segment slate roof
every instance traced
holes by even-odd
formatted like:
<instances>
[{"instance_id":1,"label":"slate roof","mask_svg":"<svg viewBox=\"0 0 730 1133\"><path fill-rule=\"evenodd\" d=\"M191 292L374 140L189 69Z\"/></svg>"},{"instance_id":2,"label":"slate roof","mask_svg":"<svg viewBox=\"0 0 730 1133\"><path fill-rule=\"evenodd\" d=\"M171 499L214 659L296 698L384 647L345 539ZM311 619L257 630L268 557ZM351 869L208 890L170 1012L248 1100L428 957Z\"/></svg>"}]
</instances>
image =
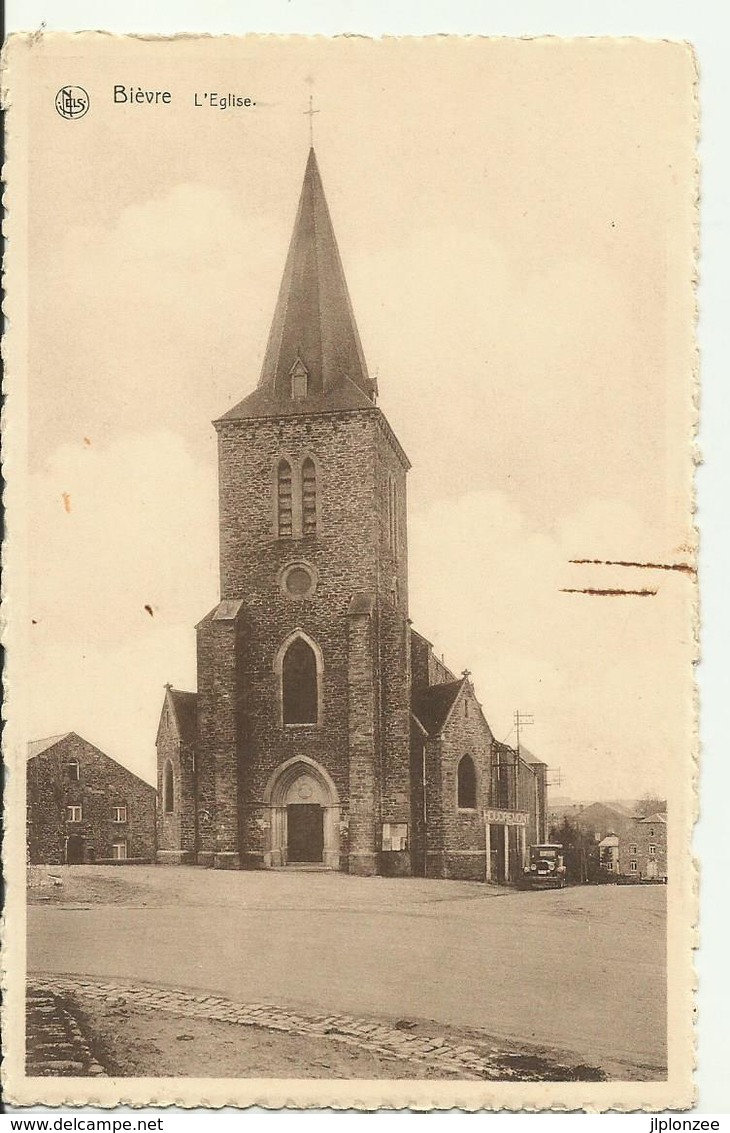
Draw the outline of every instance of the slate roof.
<instances>
[{"instance_id":1,"label":"slate roof","mask_svg":"<svg viewBox=\"0 0 730 1133\"><path fill-rule=\"evenodd\" d=\"M197 735L197 693L189 692L170 688L168 692L173 705L179 728L181 739L188 744L195 744Z\"/></svg>"},{"instance_id":2,"label":"slate roof","mask_svg":"<svg viewBox=\"0 0 730 1133\"><path fill-rule=\"evenodd\" d=\"M224 415L221 421L277 415L288 415L372 407L376 384L369 378L314 149L310 149L296 218L257 390ZM291 372L299 362L308 374L307 397L292 399Z\"/></svg>"},{"instance_id":3,"label":"slate roof","mask_svg":"<svg viewBox=\"0 0 730 1133\"><path fill-rule=\"evenodd\" d=\"M27 753L26 758L29 759L34 757L47 750L62 740L73 734L72 732L68 732L28 742L27 747Z\"/></svg>"},{"instance_id":4,"label":"slate roof","mask_svg":"<svg viewBox=\"0 0 730 1133\"><path fill-rule=\"evenodd\" d=\"M242 599L223 599L218 605L212 614L212 620L217 621L235 621L244 604ZM196 695L194 694L185 694L188 695Z\"/></svg>"},{"instance_id":5,"label":"slate roof","mask_svg":"<svg viewBox=\"0 0 730 1133\"><path fill-rule=\"evenodd\" d=\"M603 804L620 814L630 817L634 815L636 809L632 806L628 806L616 800L610 800Z\"/></svg>"},{"instance_id":6,"label":"slate roof","mask_svg":"<svg viewBox=\"0 0 730 1133\"><path fill-rule=\"evenodd\" d=\"M316 393L301 400L293 399L285 393L278 394L272 386L258 388L220 418L221 421L252 419L275 416L279 417L374 408L373 402L352 382L345 377L340 384L323 393Z\"/></svg>"},{"instance_id":7,"label":"slate roof","mask_svg":"<svg viewBox=\"0 0 730 1133\"><path fill-rule=\"evenodd\" d=\"M524 762L530 765L541 765L546 766L543 760L538 758L521 743L520 746L520 756L523 761Z\"/></svg>"},{"instance_id":8,"label":"slate roof","mask_svg":"<svg viewBox=\"0 0 730 1133\"><path fill-rule=\"evenodd\" d=\"M455 681L433 685L415 695L413 706L413 712L417 719L431 736L437 734L443 726L464 683L465 677Z\"/></svg>"}]
</instances>

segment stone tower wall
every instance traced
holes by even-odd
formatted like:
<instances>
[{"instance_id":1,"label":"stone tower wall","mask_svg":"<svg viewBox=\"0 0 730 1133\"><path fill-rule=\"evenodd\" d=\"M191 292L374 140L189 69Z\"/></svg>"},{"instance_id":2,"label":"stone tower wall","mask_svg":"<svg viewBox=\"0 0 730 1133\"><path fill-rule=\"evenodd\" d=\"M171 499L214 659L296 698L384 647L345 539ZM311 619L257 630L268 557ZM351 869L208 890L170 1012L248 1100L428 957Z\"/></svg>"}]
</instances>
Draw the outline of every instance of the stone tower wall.
<instances>
[{"instance_id":1,"label":"stone tower wall","mask_svg":"<svg viewBox=\"0 0 730 1133\"><path fill-rule=\"evenodd\" d=\"M323 768L333 781L340 810L340 867L371 873L380 867L379 821L410 821L409 767L410 659L407 625L406 463L379 410L219 422L221 605L242 601L241 628L230 638L211 615L199 626L199 788L201 861L225 852L231 864L266 865L272 820L267 792L278 767L302 756ZM280 655L288 639L299 631L317 646L321 663L321 701L318 724L284 725L282 717ZM317 477L317 534L279 538L276 523L276 469L282 456L293 466L295 496L298 470L307 456L314 461ZM316 582L312 593L294 598L284 590L284 571L296 562L306 564ZM395 485L397 543L393 541L388 481ZM367 614L350 615L361 598L369 605ZM388 816L381 815L381 789L386 792ZM408 873L407 855L396 868Z\"/></svg>"}]
</instances>

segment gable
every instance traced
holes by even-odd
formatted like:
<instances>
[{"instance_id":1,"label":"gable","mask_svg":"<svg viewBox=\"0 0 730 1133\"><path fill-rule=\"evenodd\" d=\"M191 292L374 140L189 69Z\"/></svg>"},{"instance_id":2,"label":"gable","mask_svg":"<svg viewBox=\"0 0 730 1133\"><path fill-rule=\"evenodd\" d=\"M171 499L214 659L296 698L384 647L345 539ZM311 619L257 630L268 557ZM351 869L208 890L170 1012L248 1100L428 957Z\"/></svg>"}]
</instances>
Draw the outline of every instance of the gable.
<instances>
[{"instance_id":1,"label":"gable","mask_svg":"<svg viewBox=\"0 0 730 1133\"><path fill-rule=\"evenodd\" d=\"M460 680L434 685L418 691L413 698L413 713L429 735L434 735L441 731L449 716L455 704L464 683L464 678Z\"/></svg>"},{"instance_id":2,"label":"gable","mask_svg":"<svg viewBox=\"0 0 730 1133\"><path fill-rule=\"evenodd\" d=\"M70 731L30 758L38 758L40 763L47 756L59 763L69 763L77 761L82 764L87 763L95 763L104 767L109 776L122 781L126 780L142 786L152 793L156 793L156 788L147 781L76 733Z\"/></svg>"},{"instance_id":3,"label":"gable","mask_svg":"<svg viewBox=\"0 0 730 1133\"><path fill-rule=\"evenodd\" d=\"M169 727L181 742L194 748L197 737L197 693L180 690L168 686L165 693L155 742L159 744L163 728Z\"/></svg>"}]
</instances>

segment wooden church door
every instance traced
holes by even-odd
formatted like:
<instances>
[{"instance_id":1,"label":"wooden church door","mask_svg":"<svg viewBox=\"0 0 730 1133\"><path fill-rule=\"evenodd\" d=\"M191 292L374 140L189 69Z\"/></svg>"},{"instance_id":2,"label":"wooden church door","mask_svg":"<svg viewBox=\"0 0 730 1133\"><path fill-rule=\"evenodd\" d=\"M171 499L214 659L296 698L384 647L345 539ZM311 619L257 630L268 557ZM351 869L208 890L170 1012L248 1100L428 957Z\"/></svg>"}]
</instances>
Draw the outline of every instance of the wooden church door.
<instances>
[{"instance_id":1,"label":"wooden church door","mask_svg":"<svg viewBox=\"0 0 730 1133\"><path fill-rule=\"evenodd\" d=\"M322 862L324 841L323 820L323 808L318 804L292 804L287 807L287 826L288 832L287 861L291 863L313 863Z\"/></svg>"}]
</instances>

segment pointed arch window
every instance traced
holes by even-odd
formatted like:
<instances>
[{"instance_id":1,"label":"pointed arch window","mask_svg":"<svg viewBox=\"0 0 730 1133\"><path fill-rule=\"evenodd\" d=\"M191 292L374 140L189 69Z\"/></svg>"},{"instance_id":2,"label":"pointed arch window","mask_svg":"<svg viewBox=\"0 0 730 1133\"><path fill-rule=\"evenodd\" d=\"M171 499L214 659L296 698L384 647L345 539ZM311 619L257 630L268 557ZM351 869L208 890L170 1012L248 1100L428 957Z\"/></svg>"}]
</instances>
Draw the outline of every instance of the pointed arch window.
<instances>
[{"instance_id":1,"label":"pointed arch window","mask_svg":"<svg viewBox=\"0 0 730 1133\"><path fill-rule=\"evenodd\" d=\"M318 720L318 705L319 699L317 659L313 648L303 637L297 636L291 641L284 654L282 664L282 715L284 724L316 724Z\"/></svg>"},{"instance_id":2,"label":"pointed arch window","mask_svg":"<svg viewBox=\"0 0 730 1133\"><path fill-rule=\"evenodd\" d=\"M288 460L281 459L277 469L277 530L279 537L291 537L293 529L293 517L292 504L293 500L292 485L292 470Z\"/></svg>"},{"instance_id":3,"label":"pointed arch window","mask_svg":"<svg viewBox=\"0 0 730 1133\"><path fill-rule=\"evenodd\" d=\"M317 494L316 471L313 460L307 456L302 465L302 474L301 478L302 492L302 529L305 536L317 534Z\"/></svg>"},{"instance_id":4,"label":"pointed arch window","mask_svg":"<svg viewBox=\"0 0 730 1133\"><path fill-rule=\"evenodd\" d=\"M471 756L467 754L463 756L459 763L457 773L457 805L459 809L476 809L477 801L477 783L476 770Z\"/></svg>"},{"instance_id":5,"label":"pointed arch window","mask_svg":"<svg viewBox=\"0 0 730 1133\"><path fill-rule=\"evenodd\" d=\"M168 758L164 766L163 775L163 806L164 812L168 814L174 812L174 775L172 763Z\"/></svg>"}]
</instances>

